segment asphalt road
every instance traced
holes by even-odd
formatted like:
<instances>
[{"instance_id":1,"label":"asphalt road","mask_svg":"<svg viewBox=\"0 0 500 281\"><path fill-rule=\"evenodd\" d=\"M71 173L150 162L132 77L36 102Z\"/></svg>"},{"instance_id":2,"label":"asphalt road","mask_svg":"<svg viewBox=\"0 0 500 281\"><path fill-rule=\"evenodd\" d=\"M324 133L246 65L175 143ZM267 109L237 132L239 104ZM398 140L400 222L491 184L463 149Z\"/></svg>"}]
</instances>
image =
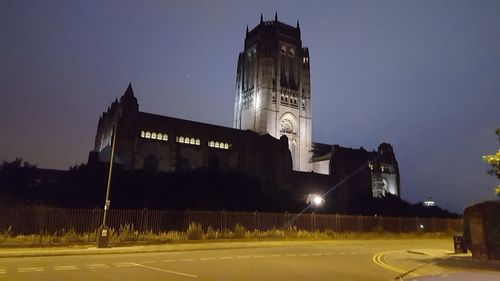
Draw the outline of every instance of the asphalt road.
<instances>
[{"instance_id":1,"label":"asphalt road","mask_svg":"<svg viewBox=\"0 0 500 281\"><path fill-rule=\"evenodd\" d=\"M418 248L440 248L447 247L451 250L452 244L448 245L441 240L370 240L368 241L337 241L286 243L278 247L264 247L232 249L151 253L117 254L12 258L0 258L0 280L48 280L52 281L91 280L205 280L209 281L268 280L391 280L400 274L393 269L377 264L375 257L385 252Z\"/></svg>"}]
</instances>

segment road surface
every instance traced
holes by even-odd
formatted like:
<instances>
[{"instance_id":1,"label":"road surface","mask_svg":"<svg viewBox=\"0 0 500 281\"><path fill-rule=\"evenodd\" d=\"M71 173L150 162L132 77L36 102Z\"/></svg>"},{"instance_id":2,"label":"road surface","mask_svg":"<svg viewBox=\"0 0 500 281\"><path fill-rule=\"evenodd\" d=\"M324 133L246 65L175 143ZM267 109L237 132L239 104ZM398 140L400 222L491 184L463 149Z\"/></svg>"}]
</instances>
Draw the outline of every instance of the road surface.
<instances>
[{"instance_id":1,"label":"road surface","mask_svg":"<svg viewBox=\"0 0 500 281\"><path fill-rule=\"evenodd\" d=\"M388 264L383 257L384 253L400 251L404 254L408 249L421 248L446 248L452 251L452 241L436 240L363 240L355 241L284 242L282 246L231 249L181 251L155 253L107 254L64 256L9 258L0 258L0 280L45 280L49 281L94 280L142 280L146 281L153 280L203 280L210 281L277 280L391 280L413 266L421 266L417 262L413 265L406 261L405 268L398 267L396 263Z\"/></svg>"}]
</instances>

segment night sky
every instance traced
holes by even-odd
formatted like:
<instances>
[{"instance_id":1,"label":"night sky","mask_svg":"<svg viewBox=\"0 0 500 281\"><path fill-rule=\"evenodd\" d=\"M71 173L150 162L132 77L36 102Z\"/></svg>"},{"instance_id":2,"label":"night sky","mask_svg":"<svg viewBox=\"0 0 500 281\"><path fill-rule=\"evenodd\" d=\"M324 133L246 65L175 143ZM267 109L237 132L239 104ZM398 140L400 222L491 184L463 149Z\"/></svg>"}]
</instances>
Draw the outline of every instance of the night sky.
<instances>
[{"instance_id":1,"label":"night sky","mask_svg":"<svg viewBox=\"0 0 500 281\"><path fill-rule=\"evenodd\" d=\"M492 190L498 181L485 173L488 167L481 159L482 155L495 152L499 146L494 131L500 124L500 1L271 1L40 1L0 0L0 160L12 160L19 157L45 168L66 169L73 165L85 162L93 145L99 116L115 98L121 96L131 81L141 111L227 126L232 126L237 58L238 52L242 51L246 26L252 28L259 23L260 13L266 21L273 19L276 10L280 21L293 25L300 21L303 44L310 49L313 122L313 141L357 148L376 149L379 143L388 142L393 145L400 168L403 199L416 203L430 194L440 206L457 212L473 202L496 198Z\"/></svg>"}]
</instances>

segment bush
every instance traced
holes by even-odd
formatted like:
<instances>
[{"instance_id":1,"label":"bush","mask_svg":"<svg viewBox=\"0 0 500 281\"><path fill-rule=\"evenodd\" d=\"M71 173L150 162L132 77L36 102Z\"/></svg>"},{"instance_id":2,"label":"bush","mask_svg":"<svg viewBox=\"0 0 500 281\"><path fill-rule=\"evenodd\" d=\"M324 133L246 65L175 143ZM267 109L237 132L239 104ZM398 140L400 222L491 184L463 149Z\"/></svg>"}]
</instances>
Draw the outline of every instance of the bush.
<instances>
[{"instance_id":1,"label":"bush","mask_svg":"<svg viewBox=\"0 0 500 281\"><path fill-rule=\"evenodd\" d=\"M62 242L69 243L75 243L84 242L84 240L83 236L77 233L76 232L73 228L70 228L68 231L64 232L63 236L62 237Z\"/></svg>"},{"instance_id":2,"label":"bush","mask_svg":"<svg viewBox=\"0 0 500 281\"><path fill-rule=\"evenodd\" d=\"M126 224L120 226L118 235L117 240L120 241L137 241L139 236L138 231L134 229L134 225L132 224Z\"/></svg>"},{"instance_id":3,"label":"bush","mask_svg":"<svg viewBox=\"0 0 500 281\"><path fill-rule=\"evenodd\" d=\"M219 234L218 230L214 230L211 226L209 226L206 233L206 239L215 239L219 238Z\"/></svg>"},{"instance_id":4,"label":"bush","mask_svg":"<svg viewBox=\"0 0 500 281\"><path fill-rule=\"evenodd\" d=\"M193 222L188 226L187 233L187 238L190 240L199 240L203 238L203 232L202 225L194 222Z\"/></svg>"},{"instance_id":5,"label":"bush","mask_svg":"<svg viewBox=\"0 0 500 281\"><path fill-rule=\"evenodd\" d=\"M245 227L239 224L237 224L236 223L235 228L233 235L233 238L238 238L240 239L245 238L245 234L246 232Z\"/></svg>"}]
</instances>

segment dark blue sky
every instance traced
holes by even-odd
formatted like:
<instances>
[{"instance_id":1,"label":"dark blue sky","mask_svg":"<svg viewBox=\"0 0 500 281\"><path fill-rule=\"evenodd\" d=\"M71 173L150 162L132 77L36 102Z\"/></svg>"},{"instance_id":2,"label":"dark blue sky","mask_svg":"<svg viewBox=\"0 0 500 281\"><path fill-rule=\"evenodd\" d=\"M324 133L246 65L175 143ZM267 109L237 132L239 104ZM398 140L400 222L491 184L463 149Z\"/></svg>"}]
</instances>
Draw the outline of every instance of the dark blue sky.
<instances>
[{"instance_id":1,"label":"dark blue sky","mask_svg":"<svg viewBox=\"0 0 500 281\"><path fill-rule=\"evenodd\" d=\"M260 12L267 19L272 19L276 10L280 21L293 25L300 19L303 43L310 48L313 116L313 141L374 149L382 142L392 142L400 165L403 198L412 202L422 201L428 193L443 207L460 212L466 204L495 198L492 190L498 181L485 173L487 166L480 157L499 148L493 129L500 126L500 1L302 1L19 1L0 0L0 159L9 160L21 157L41 167L64 169L87 160L88 152L93 146L98 117L116 97L122 95L128 84L132 83L142 111L228 126L232 124L237 56L242 49L246 25L252 28L259 22Z\"/></svg>"}]
</instances>

